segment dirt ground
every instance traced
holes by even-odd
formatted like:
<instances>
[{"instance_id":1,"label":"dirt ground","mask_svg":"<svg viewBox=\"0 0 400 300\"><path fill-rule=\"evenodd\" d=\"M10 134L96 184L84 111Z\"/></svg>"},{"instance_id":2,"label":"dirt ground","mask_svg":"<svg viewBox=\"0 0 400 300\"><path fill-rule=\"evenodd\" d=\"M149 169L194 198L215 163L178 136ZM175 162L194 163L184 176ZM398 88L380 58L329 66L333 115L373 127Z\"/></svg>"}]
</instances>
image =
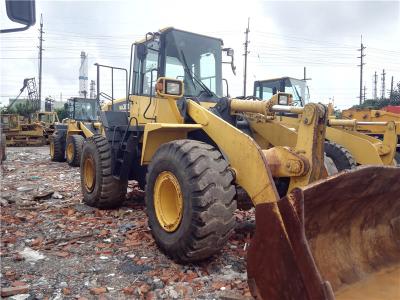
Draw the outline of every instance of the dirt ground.
<instances>
[{"instance_id":1,"label":"dirt ground","mask_svg":"<svg viewBox=\"0 0 400 300\"><path fill-rule=\"evenodd\" d=\"M119 210L98 210L81 203L80 180L79 168L73 168L64 163L50 162L48 147L7 148L7 159L2 166L1 191L1 249L1 297L12 296L8 299L247 299L251 299L246 280L245 250L250 238L250 233L237 230L219 255L198 264L180 265L171 260L160 251L154 242L148 226L144 207L136 197L131 197ZM238 225L253 219L253 216L251 212L237 212Z\"/></svg>"}]
</instances>

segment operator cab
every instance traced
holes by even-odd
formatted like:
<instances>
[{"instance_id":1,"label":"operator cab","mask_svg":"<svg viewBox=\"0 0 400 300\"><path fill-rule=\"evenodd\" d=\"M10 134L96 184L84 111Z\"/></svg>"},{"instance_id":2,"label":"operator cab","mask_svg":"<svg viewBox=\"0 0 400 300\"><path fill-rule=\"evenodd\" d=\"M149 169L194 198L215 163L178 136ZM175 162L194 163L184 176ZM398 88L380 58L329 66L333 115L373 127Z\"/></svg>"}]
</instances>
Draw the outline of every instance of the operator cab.
<instances>
[{"instance_id":1,"label":"operator cab","mask_svg":"<svg viewBox=\"0 0 400 300\"><path fill-rule=\"evenodd\" d=\"M40 122L42 122L46 124L52 124L59 121L58 117L56 113L48 112L38 112L34 118L35 119Z\"/></svg>"},{"instance_id":2,"label":"operator cab","mask_svg":"<svg viewBox=\"0 0 400 300\"><path fill-rule=\"evenodd\" d=\"M270 99L274 95L279 92L290 93L293 97L293 105L303 107L309 102L309 93L308 88L305 81L289 77L280 77L282 78L271 79L259 81L254 81L254 96L261 99L266 100Z\"/></svg>"},{"instance_id":3,"label":"operator cab","mask_svg":"<svg viewBox=\"0 0 400 300\"><path fill-rule=\"evenodd\" d=\"M97 99L81 98L77 98L75 97L68 99L68 108L69 118L78 121L90 122L98 120L98 113L99 109Z\"/></svg>"},{"instance_id":4,"label":"operator cab","mask_svg":"<svg viewBox=\"0 0 400 300\"><path fill-rule=\"evenodd\" d=\"M145 39L135 43L135 50L132 77L132 86L130 90L130 94L150 97L156 94L154 89L156 81L160 77L182 80L184 84L184 92L183 96L207 102L215 102L223 96L222 79L222 51L227 51L228 55L232 57L231 67L234 71L233 60L233 50L222 48L224 42L220 39L171 28L167 28L155 33L148 33Z\"/></svg>"}]
</instances>

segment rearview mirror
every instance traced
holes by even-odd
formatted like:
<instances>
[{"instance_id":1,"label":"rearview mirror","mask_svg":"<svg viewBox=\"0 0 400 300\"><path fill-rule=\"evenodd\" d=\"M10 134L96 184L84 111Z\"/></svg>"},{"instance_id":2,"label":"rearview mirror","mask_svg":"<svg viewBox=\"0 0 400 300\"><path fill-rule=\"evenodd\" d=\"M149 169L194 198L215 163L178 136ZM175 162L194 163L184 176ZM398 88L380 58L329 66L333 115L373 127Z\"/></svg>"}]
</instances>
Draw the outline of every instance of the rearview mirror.
<instances>
[{"instance_id":1,"label":"rearview mirror","mask_svg":"<svg viewBox=\"0 0 400 300\"><path fill-rule=\"evenodd\" d=\"M6 0L6 9L8 17L11 21L19 23L25 25L30 26L34 25L36 21L35 14L35 0Z\"/></svg>"},{"instance_id":2,"label":"rearview mirror","mask_svg":"<svg viewBox=\"0 0 400 300\"><path fill-rule=\"evenodd\" d=\"M0 30L0 33L14 32L18 31L22 31L27 29L36 23L35 0L6 0L6 10L8 18L12 21L21 24L25 25L25 27L20 28L4 29Z\"/></svg>"},{"instance_id":3,"label":"rearview mirror","mask_svg":"<svg viewBox=\"0 0 400 300\"><path fill-rule=\"evenodd\" d=\"M234 50L231 48L223 48L222 51L225 51L227 55L227 56L231 58L231 61L229 62L224 62L222 63L227 63L231 64L232 72L233 72L235 76L236 74L236 67L234 63Z\"/></svg>"}]
</instances>

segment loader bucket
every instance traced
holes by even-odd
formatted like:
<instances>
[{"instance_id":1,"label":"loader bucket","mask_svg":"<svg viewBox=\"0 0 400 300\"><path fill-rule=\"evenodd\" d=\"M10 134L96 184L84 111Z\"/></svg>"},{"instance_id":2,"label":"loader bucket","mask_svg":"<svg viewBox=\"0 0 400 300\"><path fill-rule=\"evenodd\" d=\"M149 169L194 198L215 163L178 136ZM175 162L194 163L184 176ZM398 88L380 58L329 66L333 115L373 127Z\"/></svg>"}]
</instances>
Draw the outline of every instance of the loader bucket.
<instances>
[{"instance_id":1,"label":"loader bucket","mask_svg":"<svg viewBox=\"0 0 400 300\"><path fill-rule=\"evenodd\" d=\"M363 299L400 299L400 167L366 166L344 172L314 183L302 189L296 189L288 196L283 198L276 203L265 203L256 205L256 231L250 245L247 258L249 285L253 295L258 299L316 299L344 299L348 300Z\"/></svg>"}]
</instances>

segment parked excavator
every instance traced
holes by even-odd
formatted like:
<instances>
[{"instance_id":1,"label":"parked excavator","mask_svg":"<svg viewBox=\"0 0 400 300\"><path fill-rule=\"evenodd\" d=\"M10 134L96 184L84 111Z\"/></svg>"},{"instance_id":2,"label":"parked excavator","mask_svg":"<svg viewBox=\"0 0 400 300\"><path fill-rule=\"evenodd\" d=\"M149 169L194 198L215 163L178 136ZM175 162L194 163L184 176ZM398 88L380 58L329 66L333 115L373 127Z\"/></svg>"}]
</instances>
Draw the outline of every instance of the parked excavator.
<instances>
[{"instance_id":1,"label":"parked excavator","mask_svg":"<svg viewBox=\"0 0 400 300\"><path fill-rule=\"evenodd\" d=\"M328 158L332 159L339 171L352 168L358 165L396 165L395 156L398 143L398 137L396 132L400 130L400 124L391 121L387 122L370 122L370 120L340 119L330 116L328 120L328 126L326 130L326 135L325 152ZM305 81L289 77L281 77L272 79L255 81L254 86L254 97L261 99L268 99L277 92L288 92L292 94L291 105L298 107L303 107L309 100L308 88ZM266 138L270 140L273 145L278 146L292 146L295 142L293 129L297 128L299 120L288 114L282 113L275 120L276 126L283 126L288 129L286 138L280 136L278 141L276 137L275 131L270 131L264 134ZM362 128L373 129L377 127L380 128L381 135L381 139L365 133Z\"/></svg>"},{"instance_id":2,"label":"parked excavator","mask_svg":"<svg viewBox=\"0 0 400 300\"><path fill-rule=\"evenodd\" d=\"M164 253L181 263L191 263L211 257L222 249L234 230L237 190L244 189L255 207L256 227L247 255L248 283L253 296L258 299L284 300L289 299L345 299L349 295L361 295L361 299L396 299L398 290L391 284L399 274L400 252L400 186L399 181L400 169L392 166L363 166L325 178L324 155L325 130L328 121L327 108L320 104L308 103L303 107L289 106L290 93L277 93L267 100L257 101L224 97L222 90L222 57L224 52L233 56L233 50L222 47L222 40L172 28L167 28L154 33L148 33L144 39L132 45L131 58L125 111L100 111L100 119L104 132L92 135L84 143L80 165L83 200L86 204L103 209L117 207L125 201L128 180L137 180L146 192L145 199L149 225L155 240ZM269 120L281 112L299 115L296 143L292 146L270 146L260 133L268 130ZM363 280L368 280L371 287L375 281L374 291L362 287ZM278 183L281 179L288 182L283 191ZM379 276L383 271L388 277Z\"/></svg>"}]
</instances>

